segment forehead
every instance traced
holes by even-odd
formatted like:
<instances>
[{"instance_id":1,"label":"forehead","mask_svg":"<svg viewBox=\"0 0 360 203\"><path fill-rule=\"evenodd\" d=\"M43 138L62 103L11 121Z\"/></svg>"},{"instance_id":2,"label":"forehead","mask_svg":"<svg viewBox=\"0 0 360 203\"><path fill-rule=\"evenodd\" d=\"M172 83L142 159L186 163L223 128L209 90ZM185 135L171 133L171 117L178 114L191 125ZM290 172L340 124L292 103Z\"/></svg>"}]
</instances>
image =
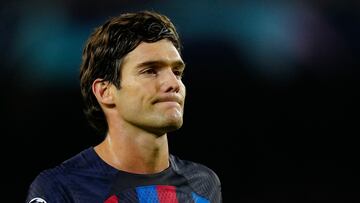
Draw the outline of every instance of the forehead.
<instances>
[{"instance_id":1,"label":"forehead","mask_svg":"<svg viewBox=\"0 0 360 203\"><path fill-rule=\"evenodd\" d=\"M170 41L166 39L162 39L162 40L155 42L151 43L143 42L138 45L135 49L127 54L124 58L123 64L126 65L131 65L129 66L140 64L149 61L159 61L167 63L172 63L176 61L182 61L182 59L178 51L175 47Z\"/></svg>"}]
</instances>

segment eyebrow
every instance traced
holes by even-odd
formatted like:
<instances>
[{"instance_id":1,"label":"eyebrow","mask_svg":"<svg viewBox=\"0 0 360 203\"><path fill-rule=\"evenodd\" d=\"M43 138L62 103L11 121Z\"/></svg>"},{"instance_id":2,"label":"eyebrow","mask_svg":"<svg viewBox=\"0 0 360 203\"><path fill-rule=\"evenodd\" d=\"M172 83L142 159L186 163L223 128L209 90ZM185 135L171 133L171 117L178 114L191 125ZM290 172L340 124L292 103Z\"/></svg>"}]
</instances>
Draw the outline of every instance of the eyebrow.
<instances>
[{"instance_id":1,"label":"eyebrow","mask_svg":"<svg viewBox=\"0 0 360 203\"><path fill-rule=\"evenodd\" d=\"M169 65L169 63L165 61L161 60L156 60L152 61L146 61L141 63L136 66L138 68L140 68L150 66L164 66ZM173 67L180 68L184 69L185 68L185 64L184 62L180 60L176 60L176 61L170 63L171 66Z\"/></svg>"}]
</instances>

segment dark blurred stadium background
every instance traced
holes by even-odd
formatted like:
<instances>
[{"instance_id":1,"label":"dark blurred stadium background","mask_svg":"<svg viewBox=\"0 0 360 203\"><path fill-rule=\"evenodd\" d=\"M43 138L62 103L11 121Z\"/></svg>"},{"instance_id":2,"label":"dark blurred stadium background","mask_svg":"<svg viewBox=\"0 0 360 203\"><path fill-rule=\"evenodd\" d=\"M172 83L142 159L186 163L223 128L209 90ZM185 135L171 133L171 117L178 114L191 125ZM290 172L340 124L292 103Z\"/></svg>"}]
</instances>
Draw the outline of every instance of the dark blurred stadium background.
<instances>
[{"instance_id":1,"label":"dark blurred stadium background","mask_svg":"<svg viewBox=\"0 0 360 203\"><path fill-rule=\"evenodd\" d=\"M223 1L186 0L178 1L151 0L119 1L70 0L40 1L6 1L1 2L0 14L1 104L2 165L3 177L2 185L3 191L2 199L8 202L24 202L29 184L41 170L54 166L80 151L101 141L102 135L96 135L88 125L83 115L78 76L82 47L91 31L109 17L123 12L142 10L156 10L169 16L177 27L183 41L183 57L187 64L184 81L187 86L187 97L184 126L181 130L170 134L170 151L180 157L203 163L216 171L221 179L224 202L242 202L247 203L272 202L359 202L359 159L360 151L358 138L359 130L360 1L261 1L257 0Z\"/></svg>"}]
</instances>

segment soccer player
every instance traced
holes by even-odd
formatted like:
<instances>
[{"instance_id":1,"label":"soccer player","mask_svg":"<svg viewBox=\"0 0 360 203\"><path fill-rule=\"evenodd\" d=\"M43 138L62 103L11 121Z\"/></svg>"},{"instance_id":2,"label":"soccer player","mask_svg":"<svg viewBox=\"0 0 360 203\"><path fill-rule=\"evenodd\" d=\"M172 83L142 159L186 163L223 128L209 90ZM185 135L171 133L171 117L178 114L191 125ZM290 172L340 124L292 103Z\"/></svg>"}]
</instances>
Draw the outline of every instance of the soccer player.
<instances>
[{"instance_id":1,"label":"soccer player","mask_svg":"<svg viewBox=\"0 0 360 203\"><path fill-rule=\"evenodd\" d=\"M215 172L202 164L182 159L169 153L167 133L179 129L183 123L184 104L186 92L182 80L185 64L181 56L181 45L177 31L168 17L153 11L142 11L131 13L125 13L109 19L102 25L96 28L89 38L84 48L80 73L80 81L81 91L84 99L85 113L92 126L104 135L104 140L95 147L90 147L53 168L42 171L35 179L29 189L26 203L62 203L66 202L83 203L97 203L102 202L109 203L136 202L145 203L149 202L170 203L192 202L199 203L216 203L222 201L220 181Z\"/></svg>"}]
</instances>

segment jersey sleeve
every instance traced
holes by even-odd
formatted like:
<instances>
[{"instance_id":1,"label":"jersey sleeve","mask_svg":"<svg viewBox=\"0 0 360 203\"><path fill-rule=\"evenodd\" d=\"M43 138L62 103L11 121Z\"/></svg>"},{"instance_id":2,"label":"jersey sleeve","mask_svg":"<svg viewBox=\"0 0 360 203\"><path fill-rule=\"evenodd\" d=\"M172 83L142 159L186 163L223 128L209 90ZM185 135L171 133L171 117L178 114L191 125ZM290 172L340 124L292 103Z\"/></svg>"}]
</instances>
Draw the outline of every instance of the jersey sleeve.
<instances>
[{"instance_id":1,"label":"jersey sleeve","mask_svg":"<svg viewBox=\"0 0 360 203\"><path fill-rule=\"evenodd\" d=\"M204 193L208 195L211 201L211 203L220 203L222 202L222 198L221 183L219 178L217 174L211 169L203 165L199 164L202 169L203 167L203 170L202 170L204 174L203 176L205 177L201 183L202 186L197 188L201 188L201 191L205 191Z\"/></svg>"},{"instance_id":2,"label":"jersey sleeve","mask_svg":"<svg viewBox=\"0 0 360 203\"><path fill-rule=\"evenodd\" d=\"M56 175L52 173L49 171L45 171L41 173L40 173L31 184L28 190L26 201L26 203L63 203L70 202L70 201L67 194L65 189L64 188L57 179Z\"/></svg>"},{"instance_id":3,"label":"jersey sleeve","mask_svg":"<svg viewBox=\"0 0 360 203\"><path fill-rule=\"evenodd\" d=\"M199 195L206 198L212 203L218 203L222 202L221 182L217 174L213 170L202 164L186 160L183 160L173 155L172 154L170 160L173 168L178 174L183 176L188 182L190 187Z\"/></svg>"}]
</instances>

